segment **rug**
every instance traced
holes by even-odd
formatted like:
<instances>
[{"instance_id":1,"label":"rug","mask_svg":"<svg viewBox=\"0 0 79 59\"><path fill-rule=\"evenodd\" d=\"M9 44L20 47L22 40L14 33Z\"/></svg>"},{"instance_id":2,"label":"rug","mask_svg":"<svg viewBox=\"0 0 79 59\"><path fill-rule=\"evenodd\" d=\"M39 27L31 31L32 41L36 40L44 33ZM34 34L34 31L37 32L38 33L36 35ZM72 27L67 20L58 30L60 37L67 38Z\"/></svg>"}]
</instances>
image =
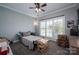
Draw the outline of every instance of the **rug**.
<instances>
[{"instance_id":1,"label":"rug","mask_svg":"<svg viewBox=\"0 0 79 59\"><path fill-rule=\"evenodd\" d=\"M46 53L42 54L41 53L37 51L29 50L27 46L23 45L21 42L17 42L10 45L11 49L12 49L13 55L68 55L69 53L68 49L64 49L64 48L58 46L56 42L52 41L48 41L48 46L49 44L48 51Z\"/></svg>"}]
</instances>

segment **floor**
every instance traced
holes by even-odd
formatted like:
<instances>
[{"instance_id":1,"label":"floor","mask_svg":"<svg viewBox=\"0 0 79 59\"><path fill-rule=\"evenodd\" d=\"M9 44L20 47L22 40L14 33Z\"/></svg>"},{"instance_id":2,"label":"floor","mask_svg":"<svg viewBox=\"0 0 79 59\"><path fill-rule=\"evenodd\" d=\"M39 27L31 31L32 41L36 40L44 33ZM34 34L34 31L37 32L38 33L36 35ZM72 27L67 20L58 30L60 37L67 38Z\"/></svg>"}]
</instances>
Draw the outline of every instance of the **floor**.
<instances>
[{"instance_id":1,"label":"floor","mask_svg":"<svg viewBox=\"0 0 79 59\"><path fill-rule=\"evenodd\" d=\"M42 54L41 53L37 51L29 50L28 47L24 46L21 42L17 42L10 45L11 48L14 55L68 55L69 53L70 52L66 49L62 48L58 46L57 46L56 42L52 41L49 41L48 44L49 45L48 50L46 53Z\"/></svg>"}]
</instances>

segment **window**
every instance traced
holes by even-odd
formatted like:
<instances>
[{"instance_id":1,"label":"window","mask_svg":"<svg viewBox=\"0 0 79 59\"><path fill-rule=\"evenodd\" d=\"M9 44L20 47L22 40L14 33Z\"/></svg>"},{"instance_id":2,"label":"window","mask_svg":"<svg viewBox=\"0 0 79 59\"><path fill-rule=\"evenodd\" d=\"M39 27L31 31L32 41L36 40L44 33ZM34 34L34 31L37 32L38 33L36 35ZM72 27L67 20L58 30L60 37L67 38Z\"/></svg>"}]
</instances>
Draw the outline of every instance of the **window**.
<instances>
[{"instance_id":1,"label":"window","mask_svg":"<svg viewBox=\"0 0 79 59\"><path fill-rule=\"evenodd\" d=\"M47 20L46 25L46 36L48 37L52 37L52 20Z\"/></svg>"},{"instance_id":2,"label":"window","mask_svg":"<svg viewBox=\"0 0 79 59\"><path fill-rule=\"evenodd\" d=\"M52 37L56 39L59 34L65 34L65 16L60 16L62 17L58 17L46 20L40 21L40 34L41 36Z\"/></svg>"},{"instance_id":3,"label":"window","mask_svg":"<svg viewBox=\"0 0 79 59\"><path fill-rule=\"evenodd\" d=\"M45 36L46 27L45 23L47 22L43 21L41 22L40 23L40 34L41 36Z\"/></svg>"}]
</instances>

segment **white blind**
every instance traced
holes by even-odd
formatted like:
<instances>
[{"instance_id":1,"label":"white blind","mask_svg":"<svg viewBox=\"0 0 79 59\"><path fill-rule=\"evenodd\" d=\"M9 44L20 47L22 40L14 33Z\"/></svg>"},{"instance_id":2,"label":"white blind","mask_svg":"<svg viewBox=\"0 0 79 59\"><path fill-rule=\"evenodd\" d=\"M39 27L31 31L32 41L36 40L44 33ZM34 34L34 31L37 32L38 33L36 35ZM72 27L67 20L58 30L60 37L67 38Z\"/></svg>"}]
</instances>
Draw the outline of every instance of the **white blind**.
<instances>
[{"instance_id":1,"label":"white blind","mask_svg":"<svg viewBox=\"0 0 79 59\"><path fill-rule=\"evenodd\" d=\"M56 39L59 34L65 34L65 16L60 16L62 17L58 17L45 20L41 21L40 22L40 34L41 36L52 37Z\"/></svg>"}]
</instances>

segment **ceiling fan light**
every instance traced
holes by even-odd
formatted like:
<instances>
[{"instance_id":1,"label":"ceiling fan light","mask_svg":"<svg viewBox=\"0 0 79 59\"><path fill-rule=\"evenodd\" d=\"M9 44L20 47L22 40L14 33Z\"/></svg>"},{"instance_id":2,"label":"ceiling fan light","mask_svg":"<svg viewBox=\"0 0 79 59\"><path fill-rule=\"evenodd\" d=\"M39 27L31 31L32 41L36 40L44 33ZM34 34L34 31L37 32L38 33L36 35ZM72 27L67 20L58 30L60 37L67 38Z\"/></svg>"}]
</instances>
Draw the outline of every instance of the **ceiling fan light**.
<instances>
[{"instance_id":1,"label":"ceiling fan light","mask_svg":"<svg viewBox=\"0 0 79 59\"><path fill-rule=\"evenodd\" d=\"M35 8L35 10L38 10L38 8Z\"/></svg>"},{"instance_id":2,"label":"ceiling fan light","mask_svg":"<svg viewBox=\"0 0 79 59\"><path fill-rule=\"evenodd\" d=\"M34 9L38 12L38 8Z\"/></svg>"},{"instance_id":3,"label":"ceiling fan light","mask_svg":"<svg viewBox=\"0 0 79 59\"><path fill-rule=\"evenodd\" d=\"M38 10L41 11L41 9Z\"/></svg>"},{"instance_id":4,"label":"ceiling fan light","mask_svg":"<svg viewBox=\"0 0 79 59\"><path fill-rule=\"evenodd\" d=\"M35 9L37 13L38 12L42 10L39 8L40 9L37 8Z\"/></svg>"}]
</instances>

